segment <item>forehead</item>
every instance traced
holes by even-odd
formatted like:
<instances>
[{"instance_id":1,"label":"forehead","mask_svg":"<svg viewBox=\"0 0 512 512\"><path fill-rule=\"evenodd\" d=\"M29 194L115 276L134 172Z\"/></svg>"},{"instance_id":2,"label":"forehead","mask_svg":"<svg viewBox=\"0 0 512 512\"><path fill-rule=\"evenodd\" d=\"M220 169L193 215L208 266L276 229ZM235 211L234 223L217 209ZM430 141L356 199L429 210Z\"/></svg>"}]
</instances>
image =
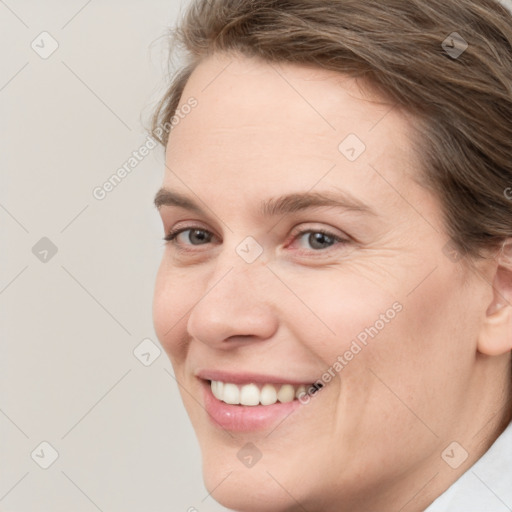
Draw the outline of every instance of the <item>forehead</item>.
<instances>
[{"instance_id":1,"label":"forehead","mask_svg":"<svg viewBox=\"0 0 512 512\"><path fill-rule=\"evenodd\" d=\"M393 107L390 103L369 92L368 87L363 91L361 83L347 76L321 69L281 63L269 63L256 58L223 54L214 55L200 63L192 74L184 90L178 109L192 96L198 99L199 104L195 118L194 130L199 129L198 135L209 133L214 139L222 141L223 132L229 132L258 142L279 143L287 139L292 146L295 140L305 140L308 136L323 137L328 145L349 129L358 130L362 136L372 131L382 118ZM179 134L191 123L184 120L172 131L170 145L183 143ZM387 115L387 124L403 129L406 123L402 115Z\"/></svg>"},{"instance_id":2,"label":"forehead","mask_svg":"<svg viewBox=\"0 0 512 512\"><path fill-rule=\"evenodd\" d=\"M167 148L167 165L197 190L228 190L235 184L244 184L247 193L252 192L260 196L274 195L275 187L297 191L309 190L321 180L323 186L340 186L355 194L371 195L371 190L383 186L382 179L401 180L410 169L418 167L409 137L410 125L408 119L388 102L363 88L355 79L322 69L286 64L270 64L258 59L218 53L199 64L186 85L178 109L193 96L199 105L172 130ZM183 191L183 187L172 173L166 173L165 183Z\"/></svg>"}]
</instances>

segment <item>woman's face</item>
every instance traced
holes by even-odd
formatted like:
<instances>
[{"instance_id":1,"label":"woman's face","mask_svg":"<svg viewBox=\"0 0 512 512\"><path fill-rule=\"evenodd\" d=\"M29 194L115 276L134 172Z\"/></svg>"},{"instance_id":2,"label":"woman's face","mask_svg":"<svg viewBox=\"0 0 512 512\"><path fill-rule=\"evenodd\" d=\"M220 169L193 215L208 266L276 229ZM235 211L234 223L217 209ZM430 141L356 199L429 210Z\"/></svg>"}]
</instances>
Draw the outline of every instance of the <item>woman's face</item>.
<instances>
[{"instance_id":1,"label":"woman's face","mask_svg":"<svg viewBox=\"0 0 512 512\"><path fill-rule=\"evenodd\" d=\"M354 80L322 70L288 65L272 65L243 57L217 55L202 62L188 82L178 109L183 115L170 134L163 188L175 195L159 194L164 231L182 231L166 245L158 275L154 300L155 331L172 362L183 399L203 452L205 484L216 500L233 509L251 511L305 510L360 510L417 509L421 489L452 471L440 456L450 442L463 438L471 415L464 397L471 386L481 302L488 291L472 274L466 272L449 251L438 199L413 180L421 166L410 139L412 124L390 105L364 95ZM316 393L299 393L305 389L318 380L325 385ZM198 106L179 110L193 96Z\"/></svg>"}]
</instances>

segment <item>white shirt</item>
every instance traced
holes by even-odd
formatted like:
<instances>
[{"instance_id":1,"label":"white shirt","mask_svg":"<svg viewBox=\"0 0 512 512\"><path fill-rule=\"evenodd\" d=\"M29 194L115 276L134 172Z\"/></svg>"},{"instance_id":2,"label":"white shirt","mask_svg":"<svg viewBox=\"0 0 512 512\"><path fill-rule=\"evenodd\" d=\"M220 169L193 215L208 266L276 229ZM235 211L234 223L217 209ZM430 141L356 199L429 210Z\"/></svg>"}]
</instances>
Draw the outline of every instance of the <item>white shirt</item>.
<instances>
[{"instance_id":1,"label":"white shirt","mask_svg":"<svg viewBox=\"0 0 512 512\"><path fill-rule=\"evenodd\" d=\"M431 504L424 512L512 512L512 422L505 430L482 457L470 468L450 487Z\"/></svg>"}]
</instances>

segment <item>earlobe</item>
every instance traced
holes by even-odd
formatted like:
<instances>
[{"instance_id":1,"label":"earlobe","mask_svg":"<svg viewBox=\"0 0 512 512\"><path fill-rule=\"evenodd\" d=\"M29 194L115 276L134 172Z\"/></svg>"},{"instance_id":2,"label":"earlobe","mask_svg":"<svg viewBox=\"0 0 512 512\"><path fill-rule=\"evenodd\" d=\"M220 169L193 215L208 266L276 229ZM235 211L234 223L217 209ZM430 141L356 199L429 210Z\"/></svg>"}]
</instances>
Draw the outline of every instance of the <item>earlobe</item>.
<instances>
[{"instance_id":1,"label":"earlobe","mask_svg":"<svg viewBox=\"0 0 512 512\"><path fill-rule=\"evenodd\" d=\"M498 263L493 282L493 298L492 303L488 306L478 340L478 351L483 354L491 356L495 356L504 354L512 350L512 241L509 239L504 243L500 252L496 257Z\"/></svg>"}]
</instances>

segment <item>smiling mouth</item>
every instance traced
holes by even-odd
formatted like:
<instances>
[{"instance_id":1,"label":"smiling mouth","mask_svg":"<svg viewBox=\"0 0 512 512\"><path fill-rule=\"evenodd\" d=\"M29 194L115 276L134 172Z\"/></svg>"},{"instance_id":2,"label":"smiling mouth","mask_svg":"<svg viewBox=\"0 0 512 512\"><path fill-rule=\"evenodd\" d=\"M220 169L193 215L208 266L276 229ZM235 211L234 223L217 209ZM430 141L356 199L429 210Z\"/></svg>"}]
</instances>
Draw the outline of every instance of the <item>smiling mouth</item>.
<instances>
[{"instance_id":1,"label":"smiling mouth","mask_svg":"<svg viewBox=\"0 0 512 512\"><path fill-rule=\"evenodd\" d=\"M216 399L230 405L255 406L261 405L265 406L272 405L278 402L283 403L288 403L296 400L300 400L307 395L312 396L318 392L323 386L319 381L307 386L303 385L281 384L259 384L251 383L242 385L226 382L210 380L209 382L212 393Z\"/></svg>"}]
</instances>

